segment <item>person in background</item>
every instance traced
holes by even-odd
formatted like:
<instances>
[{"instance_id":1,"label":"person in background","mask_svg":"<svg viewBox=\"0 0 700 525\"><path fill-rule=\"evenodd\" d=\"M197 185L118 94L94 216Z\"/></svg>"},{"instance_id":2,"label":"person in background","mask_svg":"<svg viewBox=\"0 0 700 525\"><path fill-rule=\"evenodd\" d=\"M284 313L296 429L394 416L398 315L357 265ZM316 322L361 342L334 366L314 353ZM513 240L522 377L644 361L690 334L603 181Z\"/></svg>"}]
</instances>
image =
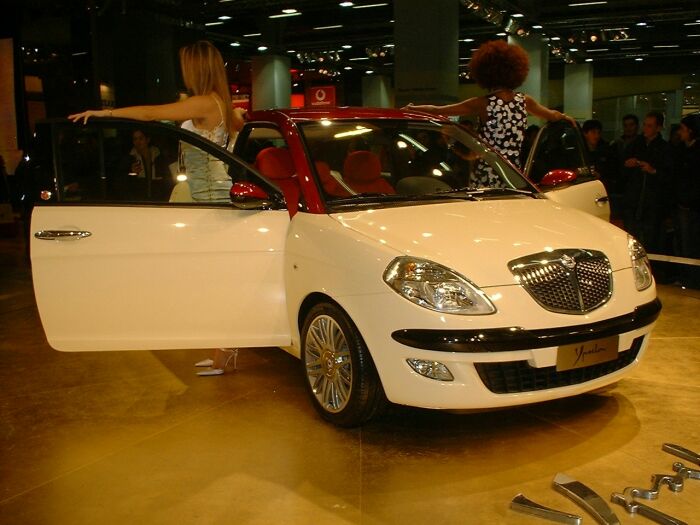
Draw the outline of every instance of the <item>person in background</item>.
<instances>
[{"instance_id":1,"label":"person in background","mask_svg":"<svg viewBox=\"0 0 700 525\"><path fill-rule=\"evenodd\" d=\"M158 147L151 144L151 137L143 130L137 129L132 132L132 142L133 146L129 153L128 177L127 181L136 183L131 194L138 198L147 198L162 201L166 201L169 194L169 171Z\"/></svg>"},{"instance_id":2,"label":"person in background","mask_svg":"<svg viewBox=\"0 0 700 525\"><path fill-rule=\"evenodd\" d=\"M625 114L622 119L623 134L619 137L610 143L611 166L610 183L608 189L611 208L611 220L621 221L623 213L625 186L625 168L624 164L627 148L639 135L639 120L637 116L633 114Z\"/></svg>"},{"instance_id":3,"label":"person in background","mask_svg":"<svg viewBox=\"0 0 700 525\"><path fill-rule=\"evenodd\" d=\"M487 95L468 99L458 103L440 106L432 105L406 105L403 110L416 110L438 115L451 116L477 116L479 120L479 134L486 142L517 167L521 167L521 152L528 114L550 121L569 119L575 126L575 121L561 112L544 107L528 95L515 91L525 80L529 71L529 60L527 54L521 47L509 44L501 39L484 43L474 52L470 63L471 77L482 87L489 91ZM481 162L477 170L477 184L481 186L494 186L500 184L500 178L487 163Z\"/></svg>"},{"instance_id":4,"label":"person in background","mask_svg":"<svg viewBox=\"0 0 700 525\"><path fill-rule=\"evenodd\" d=\"M680 124L672 124L669 131L669 143L672 148L681 148L685 145L680 133Z\"/></svg>"},{"instance_id":5,"label":"person in background","mask_svg":"<svg viewBox=\"0 0 700 525\"><path fill-rule=\"evenodd\" d=\"M679 129L679 135L683 145L681 150L677 150L679 154L675 172L676 176L674 185L676 206L676 222L678 234L678 256L700 259L700 114L696 113L684 117L681 121ZM688 266L681 273L681 281L693 287L700 287L700 268Z\"/></svg>"},{"instance_id":6,"label":"person in background","mask_svg":"<svg viewBox=\"0 0 700 525\"><path fill-rule=\"evenodd\" d=\"M624 198L624 225L626 230L640 241L649 253L657 252L660 247L665 205L669 187L672 165L671 152L668 144L661 136L665 117L660 112L652 111L646 115L643 124L643 133L627 146L624 164L625 169L626 187Z\"/></svg>"},{"instance_id":7,"label":"person in background","mask_svg":"<svg viewBox=\"0 0 700 525\"><path fill-rule=\"evenodd\" d=\"M603 129L602 124L599 120L592 119L584 122L581 129L585 141L589 159L605 186L609 194L613 184L610 166L611 161L610 148L608 144L602 137L602 133Z\"/></svg>"},{"instance_id":8,"label":"person in background","mask_svg":"<svg viewBox=\"0 0 700 525\"><path fill-rule=\"evenodd\" d=\"M223 58L214 45L207 41L198 41L180 49L179 56L183 79L191 96L170 104L125 107L106 110L89 110L68 116L73 122L86 122L93 117L118 117L144 121L165 120L183 122L183 128L198 134L222 147L230 145L244 124L244 110L233 110ZM222 164L210 162L210 156L201 150L191 147L183 149L192 199L199 202L228 202L228 195L232 182ZM237 356L237 349L218 349L213 358L198 362L195 366L210 367L198 375L222 375L229 361Z\"/></svg>"}]
</instances>

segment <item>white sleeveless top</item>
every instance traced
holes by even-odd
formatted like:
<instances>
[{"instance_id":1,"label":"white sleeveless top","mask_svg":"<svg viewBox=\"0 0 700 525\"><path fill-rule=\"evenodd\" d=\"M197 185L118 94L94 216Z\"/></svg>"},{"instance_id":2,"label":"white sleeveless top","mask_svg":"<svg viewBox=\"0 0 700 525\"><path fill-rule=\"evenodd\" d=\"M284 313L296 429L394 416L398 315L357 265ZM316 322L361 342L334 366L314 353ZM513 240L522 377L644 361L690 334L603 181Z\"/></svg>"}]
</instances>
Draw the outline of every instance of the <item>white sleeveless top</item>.
<instances>
[{"instance_id":1,"label":"white sleeveless top","mask_svg":"<svg viewBox=\"0 0 700 525\"><path fill-rule=\"evenodd\" d=\"M230 202L229 193L232 185L232 181L227 172L227 167L222 161L200 149L183 142L181 142L181 149L182 158L188 179L191 194L193 202L221 202L226 203ZM212 94L220 113L221 120L213 130L206 130L197 128L192 120L185 121L181 127L198 135L224 148L233 143L229 138L224 121L224 114L219 100Z\"/></svg>"}]
</instances>

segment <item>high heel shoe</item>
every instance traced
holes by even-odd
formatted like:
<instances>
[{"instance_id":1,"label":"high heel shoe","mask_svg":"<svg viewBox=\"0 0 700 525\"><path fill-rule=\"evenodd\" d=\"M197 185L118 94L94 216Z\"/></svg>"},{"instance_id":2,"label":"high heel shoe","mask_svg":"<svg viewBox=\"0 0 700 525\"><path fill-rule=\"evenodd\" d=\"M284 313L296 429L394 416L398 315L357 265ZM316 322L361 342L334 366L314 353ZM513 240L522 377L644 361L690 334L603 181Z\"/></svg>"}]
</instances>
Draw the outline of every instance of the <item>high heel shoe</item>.
<instances>
[{"instance_id":1,"label":"high heel shoe","mask_svg":"<svg viewBox=\"0 0 700 525\"><path fill-rule=\"evenodd\" d=\"M213 359L209 358L197 362L194 366L197 367L212 367L214 363Z\"/></svg>"},{"instance_id":2,"label":"high heel shoe","mask_svg":"<svg viewBox=\"0 0 700 525\"><path fill-rule=\"evenodd\" d=\"M238 349L225 348L219 349L225 353L229 354L222 368L210 368L207 370L197 373L198 376L204 376L202 377L220 375L224 374L226 368L231 360L233 360L233 369L236 371L237 367ZM209 366L213 365L213 359L212 362ZM195 365L199 367L199 364Z\"/></svg>"}]
</instances>

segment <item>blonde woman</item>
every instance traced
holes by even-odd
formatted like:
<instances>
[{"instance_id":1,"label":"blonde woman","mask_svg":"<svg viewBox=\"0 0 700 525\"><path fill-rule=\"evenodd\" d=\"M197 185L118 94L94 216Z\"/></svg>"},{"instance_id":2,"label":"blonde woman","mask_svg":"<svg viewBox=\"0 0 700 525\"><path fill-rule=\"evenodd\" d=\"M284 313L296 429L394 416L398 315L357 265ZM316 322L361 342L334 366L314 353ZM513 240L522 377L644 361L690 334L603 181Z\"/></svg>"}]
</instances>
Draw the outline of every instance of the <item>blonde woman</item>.
<instances>
[{"instance_id":1,"label":"blonde woman","mask_svg":"<svg viewBox=\"0 0 700 525\"><path fill-rule=\"evenodd\" d=\"M223 147L231 146L244 123L244 111L232 108L224 63L221 55L214 45L206 41L199 41L181 49L179 54L182 73L185 84L191 96L177 102L159 105L125 107L107 110L90 110L68 116L73 121L86 123L90 117L116 117L147 121L161 120L184 121L182 127L199 135ZM201 150L182 143L182 154L187 173L191 197L194 202L228 202L232 183L222 163ZM237 349L218 349L213 358L198 362L195 366L210 367L198 375L222 375L229 361L237 357Z\"/></svg>"}]
</instances>

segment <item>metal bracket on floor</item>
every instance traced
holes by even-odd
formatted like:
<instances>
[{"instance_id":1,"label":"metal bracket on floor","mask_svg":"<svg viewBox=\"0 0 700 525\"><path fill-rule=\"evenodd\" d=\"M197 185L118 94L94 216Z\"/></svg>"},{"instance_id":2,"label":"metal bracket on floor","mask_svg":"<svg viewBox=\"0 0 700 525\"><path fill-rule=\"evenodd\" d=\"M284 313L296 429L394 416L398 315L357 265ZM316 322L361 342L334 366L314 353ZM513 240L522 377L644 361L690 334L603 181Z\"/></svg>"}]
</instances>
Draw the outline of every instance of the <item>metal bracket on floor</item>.
<instances>
[{"instance_id":1,"label":"metal bracket on floor","mask_svg":"<svg viewBox=\"0 0 700 525\"><path fill-rule=\"evenodd\" d=\"M600 496L587 486L565 474L559 473L555 477L553 481L553 488L573 501L594 517L596 521L602 525L620 525L620 521L608 504Z\"/></svg>"},{"instance_id":2,"label":"metal bracket on floor","mask_svg":"<svg viewBox=\"0 0 700 525\"><path fill-rule=\"evenodd\" d=\"M681 462L674 462L673 465L673 469L677 474L679 476L685 479L693 479L700 480L700 470L687 467Z\"/></svg>"},{"instance_id":3,"label":"metal bracket on floor","mask_svg":"<svg viewBox=\"0 0 700 525\"><path fill-rule=\"evenodd\" d=\"M668 453L676 456L682 459L689 461L694 464L700 466L700 454L676 444L664 443L662 446L662 450Z\"/></svg>"},{"instance_id":4,"label":"metal bracket on floor","mask_svg":"<svg viewBox=\"0 0 700 525\"><path fill-rule=\"evenodd\" d=\"M615 493L611 494L611 501L622 506L630 514L637 514L645 517L657 523L664 525L688 525L688 523L673 517L642 503L637 502L635 498L652 499L658 498L658 485L656 491L650 491L633 487L629 487L625 489L623 494ZM652 497L647 496L654 493Z\"/></svg>"},{"instance_id":5,"label":"metal bracket on floor","mask_svg":"<svg viewBox=\"0 0 700 525\"><path fill-rule=\"evenodd\" d=\"M515 511L528 515L539 517L554 522L571 525L580 525L582 522L582 517L575 515L566 513L540 505L528 499L520 492L511 502L510 508Z\"/></svg>"}]
</instances>

